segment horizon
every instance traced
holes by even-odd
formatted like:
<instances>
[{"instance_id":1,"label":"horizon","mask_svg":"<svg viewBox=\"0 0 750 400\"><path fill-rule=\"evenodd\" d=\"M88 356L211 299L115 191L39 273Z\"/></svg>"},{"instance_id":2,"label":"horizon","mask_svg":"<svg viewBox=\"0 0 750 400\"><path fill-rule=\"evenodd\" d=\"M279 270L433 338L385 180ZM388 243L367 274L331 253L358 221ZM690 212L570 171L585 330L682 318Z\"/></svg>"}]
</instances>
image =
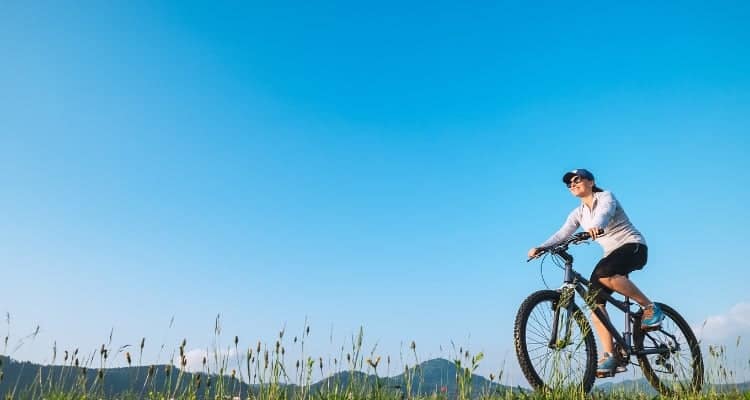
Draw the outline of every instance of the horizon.
<instances>
[{"instance_id":1,"label":"horizon","mask_svg":"<svg viewBox=\"0 0 750 400\"><path fill-rule=\"evenodd\" d=\"M361 373L369 377L392 379L404 376L406 372L404 370L385 375L378 373L371 366L366 369L356 369L343 368L326 374L311 382L312 385L316 385L343 374ZM642 384L649 390L653 390L644 376L638 374L626 376L621 373L619 377L596 381L593 387L607 387L623 385L634 383ZM138 368L147 369L151 367L164 367L171 366L190 374L205 374L213 376L220 376L219 372L204 368L200 370L192 370L188 368L182 368L176 364L146 364L142 365L130 365L102 368L106 370ZM479 379L485 381L491 385L496 385L511 389L522 388L520 389L532 390L526 381L515 385L501 382L502 376L493 375L492 377L485 376L472 370L472 381ZM422 367L426 364L434 364L438 362L459 369L458 360L454 360L438 357L422 361L418 364L409 366L410 371L416 371L416 367ZM750 380L738 381L731 382L725 378L722 382L709 380L704 384L708 387L725 387L750 385ZM261 384L248 377L241 376L241 381L247 385L252 386ZM70 364L42 364L43 367L63 367ZM300 386L299 382L284 380L283 385ZM23 361L15 360L7 356L0 355L0 357L7 357L14 363L30 363L30 361ZM223 375L227 377L232 376L232 370L226 370ZM446 385L455 383L452 379ZM461 368L468 368L464 364ZM97 369L92 369L93 374Z\"/></svg>"},{"instance_id":2,"label":"horizon","mask_svg":"<svg viewBox=\"0 0 750 400\"><path fill-rule=\"evenodd\" d=\"M281 329L293 337L312 326L306 354L334 359L363 326L366 349L397 359L413 340L422 359L465 349L486 355L478 371L485 375L504 369L507 377L525 385L513 348L513 322L520 303L533 291L561 284L561 274L549 264L525 263L527 251L554 233L577 203L559 179L568 170L585 167L594 173L598 186L613 192L649 245L649 264L631 277L650 299L672 305L685 317L705 344L736 349L727 361L747 378L750 329L750 298L745 287L746 263L736 254L743 249L750 150L750 32L745 28L750 6L743 2L568 5L385 3L367 6L335 1L324 6L297 2L238 5L140 1L82 7L11 2L0 12L0 168L3 184L0 254L5 290L0 308L6 315L7 356L42 363L52 359L52 348L96 350L112 336L113 348L148 340L144 360L167 360L184 338L197 358L216 345L217 317L227 345L236 334L247 348L259 340L272 344ZM576 247L576 269L586 277L602 252L598 245Z\"/></svg>"}]
</instances>

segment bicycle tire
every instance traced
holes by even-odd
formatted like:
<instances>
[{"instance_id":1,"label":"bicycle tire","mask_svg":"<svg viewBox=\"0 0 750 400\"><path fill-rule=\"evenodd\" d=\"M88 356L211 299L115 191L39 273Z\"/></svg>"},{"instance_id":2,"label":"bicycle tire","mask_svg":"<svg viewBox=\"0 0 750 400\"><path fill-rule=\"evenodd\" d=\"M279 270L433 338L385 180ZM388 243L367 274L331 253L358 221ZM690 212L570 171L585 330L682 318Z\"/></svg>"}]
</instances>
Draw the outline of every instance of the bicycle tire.
<instances>
[{"instance_id":1,"label":"bicycle tire","mask_svg":"<svg viewBox=\"0 0 750 400\"><path fill-rule=\"evenodd\" d=\"M517 357L522 371L528 381L533 388L540 391L563 389L583 390L587 394L594 385L597 356L596 343L589 322L572 299L574 292L570 291L569 306L575 321L571 326L578 327L578 336L573 340L566 340L559 349L550 348L549 344L552 328L551 321L545 323L540 320L547 317L554 321L554 308L561 306L561 293L553 290L536 291L525 299L521 305L516 317L514 329L514 341ZM584 350L579 358L568 354L567 371L546 371L549 360L539 360L546 354L536 355L539 350L546 351L547 356L562 360L561 368L566 370L565 357L559 357L562 353L580 350L582 345ZM540 326L530 326L530 320ZM556 361L550 366L555 369ZM563 317L570 314L562 312ZM534 355L530 355L530 350Z\"/></svg>"},{"instance_id":2,"label":"bicycle tire","mask_svg":"<svg viewBox=\"0 0 750 400\"><path fill-rule=\"evenodd\" d=\"M649 383L663 396L673 396L685 393L695 393L701 390L703 382L704 365L699 344L690 326L677 311L665 304L657 303L665 315L665 319L662 322L660 329L652 331L644 331L640 329L640 318L635 319L634 340L634 348L636 352L643 350L661 347L674 348L674 344L680 344L679 348L669 352L666 356L658 354L642 355L638 356L639 363L644 375ZM677 369L674 362L686 361L687 364L680 363ZM685 375L678 377L678 373Z\"/></svg>"}]
</instances>

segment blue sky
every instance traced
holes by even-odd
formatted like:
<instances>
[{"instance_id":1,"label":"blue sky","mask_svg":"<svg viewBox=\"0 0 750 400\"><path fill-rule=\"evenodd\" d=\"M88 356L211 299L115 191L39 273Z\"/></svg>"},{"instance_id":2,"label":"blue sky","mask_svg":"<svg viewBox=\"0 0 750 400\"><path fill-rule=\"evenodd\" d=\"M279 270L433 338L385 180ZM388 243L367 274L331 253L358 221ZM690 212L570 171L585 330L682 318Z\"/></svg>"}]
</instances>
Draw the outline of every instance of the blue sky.
<instances>
[{"instance_id":1,"label":"blue sky","mask_svg":"<svg viewBox=\"0 0 750 400\"><path fill-rule=\"evenodd\" d=\"M650 297L676 306L692 324L718 320L710 340L733 342L737 334L750 334L746 262L743 257L750 143L750 62L747 3L608 3L571 5L488 2L469 6L452 2L410 3L246 3L126 2L71 7L55 4L9 2L0 13L0 167L3 189L0 199L0 265L4 292L0 309L9 313L11 342L41 326L35 341L7 351L16 358L50 362L53 341L61 348L98 348L113 329L115 343L132 344L147 336L150 361L158 359L158 344L175 349L184 336L195 350L211 344L215 316L221 313L225 331L251 345L258 339L272 341L280 328L300 332L307 317L313 329L310 352L330 356L362 325L369 345L396 358L403 343L416 341L422 358L448 355L451 342L487 354L482 371L513 368L512 323L518 306L528 293L543 287L538 264L525 264L526 250L550 236L576 204L559 179L565 171L582 166L593 171L599 185L614 192L650 245L650 264L632 277ZM596 245L578 250L578 270L587 274L601 253ZM556 270L545 269L545 280L556 287L561 278Z\"/></svg>"}]
</instances>

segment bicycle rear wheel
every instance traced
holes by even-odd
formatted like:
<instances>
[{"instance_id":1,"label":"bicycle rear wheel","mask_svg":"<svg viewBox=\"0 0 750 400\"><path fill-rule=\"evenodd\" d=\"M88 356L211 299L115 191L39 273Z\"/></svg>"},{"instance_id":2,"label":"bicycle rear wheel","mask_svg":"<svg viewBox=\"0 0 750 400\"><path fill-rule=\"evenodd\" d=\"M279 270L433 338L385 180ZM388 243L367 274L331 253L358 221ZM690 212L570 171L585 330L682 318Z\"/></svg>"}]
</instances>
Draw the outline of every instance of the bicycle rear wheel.
<instances>
[{"instance_id":1,"label":"bicycle rear wheel","mask_svg":"<svg viewBox=\"0 0 750 400\"><path fill-rule=\"evenodd\" d=\"M703 376L704 366L699 344L689 324L672 308L662 303L658 303L665 315L660 328L653 331L641 331L640 326L640 319L636 319L636 328L634 332L634 343L636 352L643 350L665 350L658 354L639 355L638 360L644 375L651 385L664 396L671 396L700 391L703 383Z\"/></svg>"},{"instance_id":2,"label":"bicycle rear wheel","mask_svg":"<svg viewBox=\"0 0 750 400\"><path fill-rule=\"evenodd\" d=\"M596 358L596 344L589 323L572 298L573 292L568 290L563 297L560 292L549 290L534 292L522 304L515 319L514 339L517 356L522 370L529 383L537 390L569 390L589 392L595 380ZM556 340L552 335L553 326L557 326Z\"/></svg>"}]
</instances>

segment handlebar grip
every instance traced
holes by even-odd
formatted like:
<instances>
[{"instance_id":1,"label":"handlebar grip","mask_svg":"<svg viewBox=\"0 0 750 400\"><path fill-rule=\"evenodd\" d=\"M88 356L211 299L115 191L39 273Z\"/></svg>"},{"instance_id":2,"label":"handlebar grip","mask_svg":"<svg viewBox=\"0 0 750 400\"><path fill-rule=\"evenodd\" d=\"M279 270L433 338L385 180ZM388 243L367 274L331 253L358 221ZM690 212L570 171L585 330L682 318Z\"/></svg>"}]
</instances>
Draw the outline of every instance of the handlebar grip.
<instances>
[{"instance_id":1,"label":"handlebar grip","mask_svg":"<svg viewBox=\"0 0 750 400\"><path fill-rule=\"evenodd\" d=\"M538 247L537 250L538 250L535 256L533 257L529 257L526 261L526 262L530 262L532 260L539 258L543 255L550 250L550 247Z\"/></svg>"},{"instance_id":2,"label":"handlebar grip","mask_svg":"<svg viewBox=\"0 0 750 400\"><path fill-rule=\"evenodd\" d=\"M580 232L575 235L574 235L577 239L582 240L586 240L591 239L591 234L590 236L589 232L583 231L585 232ZM600 228L597 231L597 235L601 235L604 234L604 230Z\"/></svg>"}]
</instances>

